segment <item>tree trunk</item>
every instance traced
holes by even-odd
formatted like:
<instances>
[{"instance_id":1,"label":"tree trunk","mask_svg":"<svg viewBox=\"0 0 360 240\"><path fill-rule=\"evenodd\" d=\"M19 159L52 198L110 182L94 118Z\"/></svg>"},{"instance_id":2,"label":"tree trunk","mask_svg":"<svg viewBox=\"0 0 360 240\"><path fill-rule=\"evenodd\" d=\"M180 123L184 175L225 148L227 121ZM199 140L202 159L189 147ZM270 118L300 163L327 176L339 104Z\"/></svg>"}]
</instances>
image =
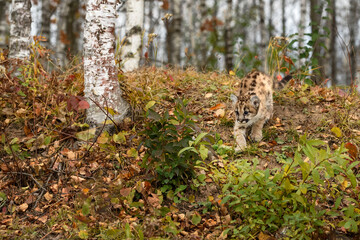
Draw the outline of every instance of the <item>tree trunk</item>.
<instances>
[{"instance_id":1,"label":"tree trunk","mask_svg":"<svg viewBox=\"0 0 360 240\"><path fill-rule=\"evenodd\" d=\"M311 26L312 36L312 40L314 43L313 47L312 62L313 64L312 68L322 67L323 60L322 62L322 60L320 42L322 41L320 38L320 31L322 12L322 7L323 7L319 0L310 0L310 16ZM323 69L318 70L320 71L315 71L315 73L313 77L313 79L316 84L320 84L324 78L324 74ZM318 72L318 76L316 76L316 72Z\"/></svg>"},{"instance_id":2,"label":"tree trunk","mask_svg":"<svg viewBox=\"0 0 360 240\"><path fill-rule=\"evenodd\" d=\"M196 55L196 40L195 27L195 17L193 5L194 4L193 0L187 0L186 7L186 12L187 16L186 17L188 22L187 23L187 29L185 30L187 33L187 37L189 40L189 44L187 55L187 65L193 66L197 66Z\"/></svg>"},{"instance_id":3,"label":"tree trunk","mask_svg":"<svg viewBox=\"0 0 360 240\"><path fill-rule=\"evenodd\" d=\"M50 6L51 8L50 0L42 0L41 4L41 26L40 35L46 38L46 41L43 41L42 44L45 48L50 49L50 31L51 17L51 13Z\"/></svg>"},{"instance_id":4,"label":"tree trunk","mask_svg":"<svg viewBox=\"0 0 360 240\"><path fill-rule=\"evenodd\" d=\"M119 113L114 116L115 122L120 122L128 112L129 106L122 98L122 92L118 80L118 73L115 64L115 38L114 33L116 17L116 0L88 0L87 5L86 22L84 32L84 79L85 87L84 92L90 106L87 112L86 120L92 126L98 126L106 119L106 115L102 111L94 102L95 101L103 108L108 107Z\"/></svg>"},{"instance_id":5,"label":"tree trunk","mask_svg":"<svg viewBox=\"0 0 360 240\"><path fill-rule=\"evenodd\" d=\"M285 14L286 0L282 0L282 7L281 5L282 9L281 11L282 27L282 36L285 37L286 37L286 18Z\"/></svg>"},{"instance_id":6,"label":"tree trunk","mask_svg":"<svg viewBox=\"0 0 360 240\"><path fill-rule=\"evenodd\" d=\"M69 2L68 9L69 7L68 15L66 18L66 33L68 41L68 45L67 45L70 51L71 55L75 55L78 54L78 42L80 29L80 25L76 16L78 16L79 9L80 5L80 1L78 0L72 0Z\"/></svg>"},{"instance_id":7,"label":"tree trunk","mask_svg":"<svg viewBox=\"0 0 360 240\"><path fill-rule=\"evenodd\" d=\"M330 5L331 3L330 7L332 10L331 19L330 30L331 28L330 39L330 43L329 47L330 55L330 61L331 67L330 65L331 73L331 83L333 86L337 85L337 63L336 44L337 29L336 10L336 0L331 0Z\"/></svg>"},{"instance_id":8,"label":"tree trunk","mask_svg":"<svg viewBox=\"0 0 360 240\"><path fill-rule=\"evenodd\" d=\"M299 33L299 37L298 41L299 43L299 55L301 55L304 51L304 36L306 17L307 8L306 10L307 3L307 0L301 0L300 5L300 14ZM301 65L298 67L304 66L305 62L306 62L305 58L300 58L299 64Z\"/></svg>"},{"instance_id":9,"label":"tree trunk","mask_svg":"<svg viewBox=\"0 0 360 240\"><path fill-rule=\"evenodd\" d=\"M232 18L233 14L232 13L232 0L227 0L227 9L225 17L224 37L225 47L225 66L227 71L231 70L233 67L233 35Z\"/></svg>"},{"instance_id":10,"label":"tree trunk","mask_svg":"<svg viewBox=\"0 0 360 240\"><path fill-rule=\"evenodd\" d=\"M358 21L359 23L358 2L360 0L351 0L350 3L350 14L349 19L350 19L349 23L350 33L350 61L351 75L349 79L347 79L347 84L353 86L354 84L356 74L357 66L357 50L356 41L358 34L358 30L359 26Z\"/></svg>"},{"instance_id":11,"label":"tree trunk","mask_svg":"<svg viewBox=\"0 0 360 240\"><path fill-rule=\"evenodd\" d=\"M264 67L266 56L266 44L268 41L268 39L266 35L265 16L265 4L264 0L259 0L258 12L259 16L260 37L260 52L259 57Z\"/></svg>"},{"instance_id":12,"label":"tree trunk","mask_svg":"<svg viewBox=\"0 0 360 240\"><path fill-rule=\"evenodd\" d=\"M56 43L56 56L59 64L63 67L68 64L68 59L66 58L68 51L68 47L70 43L69 38L69 37L66 30L67 24L66 25L67 19L69 15L69 9L70 11L69 4L70 4L72 0L62 0L58 6L57 28L58 35Z\"/></svg>"},{"instance_id":13,"label":"tree trunk","mask_svg":"<svg viewBox=\"0 0 360 240\"><path fill-rule=\"evenodd\" d=\"M198 64L199 62L198 67L200 70L204 70L206 67L208 60L208 53L207 42L208 32L204 29L202 28L205 23L206 23L207 19L207 13L208 15L207 9L206 0L200 0L199 7L200 17L200 21L199 36L199 54L197 54L197 55L199 59Z\"/></svg>"},{"instance_id":14,"label":"tree trunk","mask_svg":"<svg viewBox=\"0 0 360 240\"><path fill-rule=\"evenodd\" d=\"M10 26L10 37L9 58L14 59L25 59L29 58L30 54L29 46L31 39L31 11L30 13L31 5L31 0L12 0L12 8Z\"/></svg>"},{"instance_id":15,"label":"tree trunk","mask_svg":"<svg viewBox=\"0 0 360 240\"><path fill-rule=\"evenodd\" d=\"M126 2L126 38L124 44L122 48L122 59L123 69L125 72L134 70L139 67L140 60L142 52L142 37L143 29L144 7L144 0L130 0Z\"/></svg>"},{"instance_id":16,"label":"tree trunk","mask_svg":"<svg viewBox=\"0 0 360 240\"><path fill-rule=\"evenodd\" d=\"M3 49L7 48L9 31L7 21L7 15L8 5L6 0L0 0L0 48Z\"/></svg>"},{"instance_id":17,"label":"tree trunk","mask_svg":"<svg viewBox=\"0 0 360 240\"><path fill-rule=\"evenodd\" d=\"M274 1L270 1L269 5L270 11L269 9L270 14L269 12L268 26L268 30L269 40L273 37L273 32L274 28L272 20L273 20L274 6Z\"/></svg>"},{"instance_id":18,"label":"tree trunk","mask_svg":"<svg viewBox=\"0 0 360 240\"><path fill-rule=\"evenodd\" d=\"M181 48L182 38L181 34L182 16L181 18L182 10L182 1L184 0L173 0L173 23L172 23L174 28L173 37L173 42L174 50L172 54L171 55L172 60L171 61L174 65L179 66L181 66Z\"/></svg>"}]
</instances>

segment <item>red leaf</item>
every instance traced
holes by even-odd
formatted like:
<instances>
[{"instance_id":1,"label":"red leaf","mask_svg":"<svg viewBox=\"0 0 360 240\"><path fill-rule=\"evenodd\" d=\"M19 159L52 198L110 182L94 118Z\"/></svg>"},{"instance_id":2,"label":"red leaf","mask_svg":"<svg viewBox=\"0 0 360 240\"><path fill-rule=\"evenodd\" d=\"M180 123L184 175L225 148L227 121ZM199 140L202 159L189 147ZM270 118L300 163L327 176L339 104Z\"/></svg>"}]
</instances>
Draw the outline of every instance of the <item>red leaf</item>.
<instances>
[{"instance_id":1,"label":"red leaf","mask_svg":"<svg viewBox=\"0 0 360 240\"><path fill-rule=\"evenodd\" d=\"M90 106L88 102L84 100L81 100L78 104L78 109L88 109Z\"/></svg>"},{"instance_id":2,"label":"red leaf","mask_svg":"<svg viewBox=\"0 0 360 240\"><path fill-rule=\"evenodd\" d=\"M351 158L354 160L356 159L358 155L358 151L357 147L353 144L348 142L348 143L345 144L345 148L348 149L348 152Z\"/></svg>"}]
</instances>

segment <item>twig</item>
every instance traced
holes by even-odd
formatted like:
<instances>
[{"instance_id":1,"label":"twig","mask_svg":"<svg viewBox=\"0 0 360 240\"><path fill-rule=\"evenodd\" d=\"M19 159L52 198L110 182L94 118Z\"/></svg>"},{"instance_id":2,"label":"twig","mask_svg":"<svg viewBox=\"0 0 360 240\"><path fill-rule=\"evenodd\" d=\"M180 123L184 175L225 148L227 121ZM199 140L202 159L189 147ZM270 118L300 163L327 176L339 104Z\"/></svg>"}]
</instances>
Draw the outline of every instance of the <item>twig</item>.
<instances>
[{"instance_id":1,"label":"twig","mask_svg":"<svg viewBox=\"0 0 360 240\"><path fill-rule=\"evenodd\" d=\"M31 178L39 187L40 188L43 190L46 190L34 177L32 174L21 172L7 172L13 174L25 175L31 177Z\"/></svg>"}]
</instances>

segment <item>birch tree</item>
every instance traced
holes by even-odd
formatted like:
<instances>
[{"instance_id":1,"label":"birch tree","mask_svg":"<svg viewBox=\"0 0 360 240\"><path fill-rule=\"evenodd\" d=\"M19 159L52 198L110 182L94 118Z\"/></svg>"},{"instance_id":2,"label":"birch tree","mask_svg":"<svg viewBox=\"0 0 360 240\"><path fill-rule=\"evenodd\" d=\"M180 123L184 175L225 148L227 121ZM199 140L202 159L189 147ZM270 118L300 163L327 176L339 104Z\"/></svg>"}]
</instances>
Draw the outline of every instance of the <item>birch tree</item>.
<instances>
[{"instance_id":1,"label":"birch tree","mask_svg":"<svg viewBox=\"0 0 360 240\"><path fill-rule=\"evenodd\" d=\"M7 1L4 0L0 0L0 48L3 49L5 48L7 44L8 32L8 25L6 21L7 15L6 17L7 11L6 13L7 5Z\"/></svg>"},{"instance_id":2,"label":"birch tree","mask_svg":"<svg viewBox=\"0 0 360 240\"><path fill-rule=\"evenodd\" d=\"M84 92L90 106L87 112L86 120L92 126L100 124L107 118L101 108L109 107L119 113L114 116L115 122L119 122L124 118L128 111L129 107L128 103L122 98L122 92L119 84L117 75L118 73L115 64L115 38L114 34L116 17L116 0L88 0L87 5L86 20L84 32L84 79L85 87Z\"/></svg>"},{"instance_id":3,"label":"birch tree","mask_svg":"<svg viewBox=\"0 0 360 240\"><path fill-rule=\"evenodd\" d=\"M68 46L70 42L67 33L66 29L67 25L67 18L69 14L69 9L70 11L69 4L70 4L72 0L62 0L59 4L57 11L58 11L57 15L57 31L58 33L56 45L56 55L59 62L60 66L65 66L68 62L66 58L67 48L67 44Z\"/></svg>"},{"instance_id":4,"label":"birch tree","mask_svg":"<svg viewBox=\"0 0 360 240\"><path fill-rule=\"evenodd\" d=\"M227 0L227 9L225 15L225 23L224 32L225 52L225 66L227 71L231 70L233 67L233 35L232 18L233 14L232 13L232 0Z\"/></svg>"},{"instance_id":5,"label":"birch tree","mask_svg":"<svg viewBox=\"0 0 360 240\"><path fill-rule=\"evenodd\" d=\"M31 33L31 15L30 11L31 7L31 0L12 0L12 7L10 25L10 35L9 58L16 59L26 59L30 57L30 52L29 47L31 39L30 35Z\"/></svg>"},{"instance_id":6,"label":"birch tree","mask_svg":"<svg viewBox=\"0 0 360 240\"><path fill-rule=\"evenodd\" d=\"M126 3L126 35L123 48L122 46L122 51L121 57L123 66L122 70L126 72L131 71L139 67L140 60L142 52L142 34L143 30L144 10L144 0L127 0Z\"/></svg>"},{"instance_id":7,"label":"birch tree","mask_svg":"<svg viewBox=\"0 0 360 240\"><path fill-rule=\"evenodd\" d=\"M301 0L300 5L300 13L299 32L299 40L298 38L299 44L299 55L301 55L304 51L304 39L306 15L306 9L307 3L306 5L307 0ZM303 66L305 64L305 60L304 58L300 58L300 63L299 61L300 66L299 67Z\"/></svg>"}]
</instances>

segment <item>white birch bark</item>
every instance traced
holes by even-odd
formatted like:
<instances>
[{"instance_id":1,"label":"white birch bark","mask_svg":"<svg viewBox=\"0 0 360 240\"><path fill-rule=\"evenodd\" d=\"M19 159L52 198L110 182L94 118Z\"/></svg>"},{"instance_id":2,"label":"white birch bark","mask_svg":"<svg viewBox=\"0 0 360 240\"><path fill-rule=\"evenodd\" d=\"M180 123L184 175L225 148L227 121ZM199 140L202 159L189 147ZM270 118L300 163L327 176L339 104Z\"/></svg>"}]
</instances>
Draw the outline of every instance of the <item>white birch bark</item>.
<instances>
[{"instance_id":1,"label":"white birch bark","mask_svg":"<svg viewBox=\"0 0 360 240\"><path fill-rule=\"evenodd\" d=\"M232 18L233 14L232 9L232 0L228 0L226 1L227 7L225 14L225 22L224 31L225 51L225 66L227 71L231 70L233 67L233 33Z\"/></svg>"},{"instance_id":2,"label":"white birch bark","mask_svg":"<svg viewBox=\"0 0 360 240\"><path fill-rule=\"evenodd\" d=\"M87 122L92 126L101 124L106 119L106 115L102 111L94 102L95 101L102 107L108 107L119 113L114 116L115 122L119 122L124 118L128 111L129 107L128 103L123 100L119 82L117 75L118 73L115 64L115 36L114 36L116 16L116 0L88 0L87 5L86 22L84 32L84 77L85 87L84 92L90 106L87 112Z\"/></svg>"},{"instance_id":3,"label":"white birch bark","mask_svg":"<svg viewBox=\"0 0 360 240\"><path fill-rule=\"evenodd\" d=\"M124 42L124 45L121 50L121 55L123 66L122 70L126 72L134 70L138 68L142 52L142 34L143 30L144 8L144 0L126 0L126 38Z\"/></svg>"},{"instance_id":4,"label":"white birch bark","mask_svg":"<svg viewBox=\"0 0 360 240\"><path fill-rule=\"evenodd\" d=\"M31 39L31 15L30 11L31 7L31 0L12 0L12 7L10 25L10 35L9 58L14 59L25 59L29 58L30 54L29 46Z\"/></svg>"}]
</instances>

